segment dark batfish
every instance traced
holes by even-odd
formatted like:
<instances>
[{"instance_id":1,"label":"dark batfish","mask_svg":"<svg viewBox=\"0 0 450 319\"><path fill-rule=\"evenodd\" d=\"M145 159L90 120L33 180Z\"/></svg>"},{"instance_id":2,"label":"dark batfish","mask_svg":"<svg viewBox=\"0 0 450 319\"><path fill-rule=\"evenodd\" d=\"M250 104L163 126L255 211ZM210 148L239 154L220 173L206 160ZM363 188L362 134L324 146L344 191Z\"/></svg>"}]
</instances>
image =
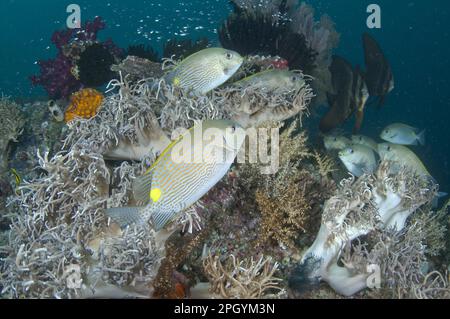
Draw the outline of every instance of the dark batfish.
<instances>
[{"instance_id":1,"label":"dark batfish","mask_svg":"<svg viewBox=\"0 0 450 319\"><path fill-rule=\"evenodd\" d=\"M332 81L333 93L327 93L328 101L330 108L321 120L320 125L320 129L324 134L331 131L343 123L352 114L353 110L352 108L354 103L352 95L353 87L353 70L351 64L343 58L338 56L334 56L330 66L330 70L332 77Z\"/></svg>"},{"instance_id":2,"label":"dark batfish","mask_svg":"<svg viewBox=\"0 0 450 319\"><path fill-rule=\"evenodd\" d=\"M379 106L383 105L386 95L394 89L394 80L391 67L381 48L374 38L367 33L364 33L362 37L365 57L366 71L365 77L370 96L379 98Z\"/></svg>"},{"instance_id":3,"label":"dark batfish","mask_svg":"<svg viewBox=\"0 0 450 319\"><path fill-rule=\"evenodd\" d=\"M353 103L352 108L355 112L355 124L353 130L353 134L358 133L361 127L364 117L364 109L369 96L367 85L366 85L363 72L358 65L354 70L353 75L353 92L352 90Z\"/></svg>"}]
</instances>

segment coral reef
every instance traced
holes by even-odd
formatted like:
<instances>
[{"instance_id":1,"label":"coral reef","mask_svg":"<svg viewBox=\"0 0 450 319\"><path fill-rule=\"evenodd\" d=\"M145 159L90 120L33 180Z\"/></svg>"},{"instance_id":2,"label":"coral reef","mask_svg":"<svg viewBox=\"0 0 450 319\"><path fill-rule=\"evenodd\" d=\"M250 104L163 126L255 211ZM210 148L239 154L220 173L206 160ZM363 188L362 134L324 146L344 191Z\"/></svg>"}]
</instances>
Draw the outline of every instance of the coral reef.
<instances>
[{"instance_id":1,"label":"coral reef","mask_svg":"<svg viewBox=\"0 0 450 319\"><path fill-rule=\"evenodd\" d=\"M119 73L130 82L136 82L144 79L153 78L159 78L163 77L164 73L160 64L147 59L129 55L123 60L122 60L120 64L116 64L111 67L112 71Z\"/></svg>"},{"instance_id":2,"label":"coral reef","mask_svg":"<svg viewBox=\"0 0 450 319\"><path fill-rule=\"evenodd\" d=\"M300 86L294 90L285 90L274 92L265 92L251 85L245 88L244 93L242 88L230 86L223 90L219 90L215 98L219 98L225 109L231 114L233 119L243 127L256 127L261 126L268 122L284 121L295 116L301 116L308 113L308 107L314 95L310 85L307 83L308 77L298 72L298 76L304 80Z\"/></svg>"},{"instance_id":3,"label":"coral reef","mask_svg":"<svg viewBox=\"0 0 450 319\"><path fill-rule=\"evenodd\" d=\"M257 39L242 46L250 55L228 84L199 98L166 83L163 76L167 69L175 66L178 62L168 58L161 64L139 57L146 54L150 60L155 52L142 46L131 48L138 56L130 56L110 68L119 78L110 81L104 95L92 89L84 89L72 95L71 104L66 113L67 126L58 121L53 111L62 101L32 103L23 109L35 119L25 126L24 134L35 138L17 148L10 166L19 168L14 176L19 180L15 188L0 179L1 192L9 196L5 220L0 220L0 229L9 228L7 235L0 231L0 289L2 298L184 298L191 297L214 298L358 297L373 298L449 298L448 275L443 267L446 262L447 204L437 213L432 212L431 203L437 192L437 185L405 168L393 172L389 162L382 162L374 174L337 179L341 171L331 158L312 148L301 123L317 93L313 90L326 76L315 80L300 71L294 74L302 80L300 86L292 90L265 92L256 86L241 87L231 83L258 72L274 68L301 67L317 75L327 64L338 37L328 17L316 23L312 8L304 4L297 7L295 1L273 1L262 7L254 0L235 0L235 11L222 27L223 40L233 46L238 33L245 25L249 32L240 34L245 38L255 34ZM220 182L177 220L157 233L146 225L121 229L104 215L107 208L138 205L132 194L132 184L179 133L199 120L216 118L233 119L244 127L272 129L282 133L268 138L262 148L272 154L279 153L276 171L262 171L263 160L250 161L251 154L244 153L245 163L238 162ZM107 49L113 58L119 55L110 45L98 43L94 35L103 25L98 18L81 30L80 43L71 31L57 33L52 39L71 69L89 49ZM187 42L175 40L166 44L165 51L179 59L207 45L207 41ZM378 266L381 276L380 289L368 290L374 273L368 265ZM54 96L65 96L74 89L65 82L53 90ZM274 39L283 40L277 51L266 51ZM16 116L14 127L5 131L18 133L23 123ZM289 51L293 39L298 40L299 52ZM7 115L3 127L11 125ZM251 34L256 25L262 31ZM15 113L5 106L5 112ZM83 71L78 67L80 80Z\"/></svg>"},{"instance_id":4,"label":"coral reef","mask_svg":"<svg viewBox=\"0 0 450 319\"><path fill-rule=\"evenodd\" d=\"M194 287L191 292L195 298L205 297L233 299L238 298L252 299L257 298L265 298L269 297L268 292L273 291L280 293L279 283L281 279L274 276L278 268L277 262L273 263L271 258L262 256L257 261L252 258L241 260L230 254L227 260L223 261L220 257L209 254L203 261L204 270L209 279L209 288L207 292L205 287L201 284Z\"/></svg>"},{"instance_id":5,"label":"coral reef","mask_svg":"<svg viewBox=\"0 0 450 319\"><path fill-rule=\"evenodd\" d=\"M149 60L153 62L159 62L160 60L158 53L153 47L149 45L140 44L138 45L130 45L125 52L124 56L133 56L144 59Z\"/></svg>"},{"instance_id":6,"label":"coral reef","mask_svg":"<svg viewBox=\"0 0 450 319\"><path fill-rule=\"evenodd\" d=\"M291 70L300 70L313 77L312 86L316 94L313 100L313 106L318 106L326 104L327 100L326 92L331 92L331 75L328 68L331 62L332 50L338 45L339 37L330 18L324 14L318 22L314 20L314 10L311 6L304 3L298 4L298 1L275 1L253 0L245 1L233 0L234 11L218 30L219 39L223 47L235 50L242 54L267 54L285 59Z\"/></svg>"},{"instance_id":7,"label":"coral reef","mask_svg":"<svg viewBox=\"0 0 450 319\"><path fill-rule=\"evenodd\" d=\"M299 69L320 79L317 85L327 85L326 80L329 75L327 69L331 62L332 50L338 45L339 36L334 28L334 24L328 16L322 16L319 22L314 20L314 8L304 3L298 4L298 1L269 1L253 0L247 1L233 0L234 11L219 29L219 39L224 47L236 50L242 54L264 54L277 55L287 59L291 69Z\"/></svg>"},{"instance_id":8,"label":"coral reef","mask_svg":"<svg viewBox=\"0 0 450 319\"><path fill-rule=\"evenodd\" d=\"M89 144L86 148L96 150L107 158L114 159L126 159L139 160L149 154L152 149L154 153L162 152L169 142L168 138L176 128L191 128L195 120L222 118L233 119L244 127L260 125L267 121L284 120L294 116L300 116L306 113L308 105L313 95L311 88L306 83L297 91L269 95L247 89L246 94L242 95L239 88L229 87L213 91L210 96L194 97L178 88L171 87L162 80L157 79L146 81L133 82L126 77L121 76L119 80L112 80L108 87L108 92L116 92L105 100L99 112L91 121L79 121L73 124L75 129L72 137ZM248 106L250 98L252 103Z\"/></svg>"},{"instance_id":9,"label":"coral reef","mask_svg":"<svg viewBox=\"0 0 450 319\"><path fill-rule=\"evenodd\" d=\"M18 105L10 99L2 95L0 99L0 132L1 136L0 143L0 173L3 174L7 169L8 165L9 147L8 148L10 142L17 142L18 137L22 134L25 120L20 110Z\"/></svg>"},{"instance_id":10,"label":"coral reef","mask_svg":"<svg viewBox=\"0 0 450 319\"><path fill-rule=\"evenodd\" d=\"M72 93L82 88L83 84L79 79L79 70L77 67L77 63L85 50L89 47L93 45L101 44L102 48L115 57L121 56L121 50L115 46L111 40L100 43L97 39L97 33L101 30L105 28L105 24L100 17L96 17L93 21L87 21L81 29L68 29L59 31L55 31L51 38L52 43L57 47L57 56L53 59L37 61L40 68L40 75L34 75L30 77L33 85L42 85L50 98L53 99L67 98ZM101 68L101 74L105 74L104 64L100 62ZM91 62L84 58L83 67L84 64L92 66ZM90 73L97 69L97 63L93 69L88 70ZM92 55L86 54L86 57L92 57Z\"/></svg>"},{"instance_id":11,"label":"coral reef","mask_svg":"<svg viewBox=\"0 0 450 319\"><path fill-rule=\"evenodd\" d=\"M107 47L101 44L94 43L86 48L80 55L76 63L77 77L84 86L91 87L96 87L104 84L108 82L112 79L113 75L111 67L115 61L115 57L114 56Z\"/></svg>"},{"instance_id":12,"label":"coral reef","mask_svg":"<svg viewBox=\"0 0 450 319\"><path fill-rule=\"evenodd\" d=\"M414 218L408 219L413 213L426 212L417 218L429 218L431 202L436 194L436 187L406 168L395 174L391 172L390 162L382 162L375 175L364 175L357 180L353 177L341 181L340 186L335 195L325 202L320 229L314 242L304 253L300 264L293 273L290 279L290 286L298 292L305 288L305 283L318 280L326 281L335 291L346 296L350 296L369 286L368 279L372 273L368 270L367 265L378 265L381 269L383 290L394 291L397 297L414 297L411 288L416 289L428 272L423 273L422 265L426 260L426 253L439 251L442 247L442 238L435 234L443 229L430 221L426 223L414 221ZM435 247L425 248L426 241ZM366 236L364 244L358 240ZM346 254L343 248L349 245ZM366 248L369 243L371 248Z\"/></svg>"},{"instance_id":13,"label":"coral reef","mask_svg":"<svg viewBox=\"0 0 450 319\"><path fill-rule=\"evenodd\" d=\"M70 99L70 103L65 113L64 118L65 122L67 123L71 121L76 117L88 119L96 115L97 112L102 103L104 97L101 93L94 89L84 89L72 94Z\"/></svg>"},{"instance_id":14,"label":"coral reef","mask_svg":"<svg viewBox=\"0 0 450 319\"><path fill-rule=\"evenodd\" d=\"M290 30L287 18L282 20L271 18L278 15L274 12L269 14L256 9L251 10L238 8L232 13L219 29L219 39L223 47L234 50L243 55L251 55L262 54L275 56L279 56L287 60L291 69L299 69L309 74L314 69L316 52L309 48L303 35L297 34Z\"/></svg>"},{"instance_id":15,"label":"coral reef","mask_svg":"<svg viewBox=\"0 0 450 319\"><path fill-rule=\"evenodd\" d=\"M291 6L290 10L293 12L289 14L292 20L290 26L293 31L304 36L307 43L308 47L317 52L316 60L318 65L329 65L331 62L332 50L338 46L339 40L339 35L336 31L333 23L329 16L325 15L321 16L320 21L315 21L314 17L315 15L314 9L309 5L303 2L300 5L296 4Z\"/></svg>"},{"instance_id":16,"label":"coral reef","mask_svg":"<svg viewBox=\"0 0 450 319\"><path fill-rule=\"evenodd\" d=\"M177 230L186 228L192 233L199 218L196 213L185 214L170 231L166 229L158 233L137 227L120 230L109 223L104 214L104 208L134 204L131 194L131 182L151 164L157 153L162 151L170 141L168 137L177 127L191 127L195 119L216 118L231 118L233 103L226 91L218 91L206 97L193 97L178 89L168 86L163 80L130 82L125 77L110 82L106 96L102 101L99 93L88 89L74 95L73 104L91 106L92 99L100 108L95 117L87 118L76 116L70 120L60 150L50 156L48 148L41 157L41 151L37 149L38 169L17 188L18 196L10 199L9 210L13 211L8 242L2 249L3 260L0 280L3 296L14 297L48 298L121 297L127 296L142 297L169 297L178 296L180 284L172 278L191 250L200 246L203 232L195 233L189 242L188 236L183 236L180 244L174 246L172 238L166 246L166 240ZM302 104L300 110L305 111L310 90L306 84L300 92ZM222 204L226 191L220 189L206 197ZM141 160L132 164L128 162L104 162L107 158ZM206 222L212 214L209 209L203 209L202 218ZM67 114L74 112L70 107Z\"/></svg>"},{"instance_id":17,"label":"coral reef","mask_svg":"<svg viewBox=\"0 0 450 319\"><path fill-rule=\"evenodd\" d=\"M91 296L126 296L128 288L135 292L145 288L141 283L146 283L156 275L157 267L163 255L156 242L154 233L141 229L127 229L118 238L117 231L110 229L103 213L103 208L108 201L112 201L116 204L127 199L131 190L130 178L143 169L139 164L132 166L125 163L111 171L106 165L100 155L75 146L68 152L59 153L49 160L46 153L42 156L38 153L40 168L46 173L32 182L25 182L19 187L20 195L11 203L15 208L16 215L12 218L11 231L8 245L3 248L8 254L2 266L2 295L12 298L27 297L39 298L52 297L61 298ZM110 183L118 185L112 192L115 196L109 200L109 190ZM73 274L68 270L77 270Z\"/></svg>"}]
</instances>

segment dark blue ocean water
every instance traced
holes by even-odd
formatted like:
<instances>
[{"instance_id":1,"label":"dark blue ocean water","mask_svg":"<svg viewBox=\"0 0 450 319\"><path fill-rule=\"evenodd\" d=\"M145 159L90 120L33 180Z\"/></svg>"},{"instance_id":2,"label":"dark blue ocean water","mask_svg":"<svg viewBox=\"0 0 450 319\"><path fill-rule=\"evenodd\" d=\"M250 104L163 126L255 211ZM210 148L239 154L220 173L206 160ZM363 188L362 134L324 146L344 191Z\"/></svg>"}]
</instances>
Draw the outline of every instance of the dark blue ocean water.
<instances>
[{"instance_id":1,"label":"dark blue ocean water","mask_svg":"<svg viewBox=\"0 0 450 319\"><path fill-rule=\"evenodd\" d=\"M450 62L449 12L450 2L445 0L394 1L390 0L330 0L316 1L307 1L316 8L318 14L328 13L335 22L337 30L341 33L341 43L336 52L356 64L364 62L360 35L366 30L367 5L371 3L380 4L382 11L382 29L370 32L377 38L391 62L397 85L382 109L369 108L366 117L362 133L376 137L384 125L399 121L427 130L427 146L414 149L445 191L450 191L450 179L449 166L450 146L448 129L450 125L450 86L449 82ZM158 48L168 39L174 37L198 38L206 35L213 41L217 41L216 30L219 24L230 12L231 8L226 0L148 0L108 1L74 0L70 1L56 0L1 0L0 5L2 16L0 20L0 91L8 95L23 97L45 95L40 88L32 88L28 76L38 72L36 60L53 56L56 52L50 41L51 34L56 29L64 28L67 15L66 6L71 3L78 3L82 9L82 21L90 20L98 14L107 22L107 28L99 33L102 40L111 37L121 48L133 43L149 43Z\"/></svg>"}]
</instances>

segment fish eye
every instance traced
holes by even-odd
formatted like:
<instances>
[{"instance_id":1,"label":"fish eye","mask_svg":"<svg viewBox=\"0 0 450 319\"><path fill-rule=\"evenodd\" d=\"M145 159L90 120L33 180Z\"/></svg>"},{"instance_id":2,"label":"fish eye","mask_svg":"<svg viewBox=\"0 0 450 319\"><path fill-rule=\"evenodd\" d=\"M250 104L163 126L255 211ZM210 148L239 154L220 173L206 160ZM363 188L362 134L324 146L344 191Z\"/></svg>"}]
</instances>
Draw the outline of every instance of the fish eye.
<instances>
[{"instance_id":1,"label":"fish eye","mask_svg":"<svg viewBox=\"0 0 450 319\"><path fill-rule=\"evenodd\" d=\"M231 132L234 133L235 133L236 129L237 128L233 125L232 127L231 125Z\"/></svg>"},{"instance_id":2,"label":"fish eye","mask_svg":"<svg viewBox=\"0 0 450 319\"><path fill-rule=\"evenodd\" d=\"M387 151L391 151L391 146L387 146Z\"/></svg>"},{"instance_id":3,"label":"fish eye","mask_svg":"<svg viewBox=\"0 0 450 319\"><path fill-rule=\"evenodd\" d=\"M298 77L294 75L294 76L291 77L291 81L294 82L296 82L298 79Z\"/></svg>"},{"instance_id":4,"label":"fish eye","mask_svg":"<svg viewBox=\"0 0 450 319\"><path fill-rule=\"evenodd\" d=\"M226 58L229 60L231 60L233 56L234 55L230 52L227 52L226 54Z\"/></svg>"},{"instance_id":5,"label":"fish eye","mask_svg":"<svg viewBox=\"0 0 450 319\"><path fill-rule=\"evenodd\" d=\"M351 155L352 153L353 155L354 151L353 149L349 149Z\"/></svg>"}]
</instances>

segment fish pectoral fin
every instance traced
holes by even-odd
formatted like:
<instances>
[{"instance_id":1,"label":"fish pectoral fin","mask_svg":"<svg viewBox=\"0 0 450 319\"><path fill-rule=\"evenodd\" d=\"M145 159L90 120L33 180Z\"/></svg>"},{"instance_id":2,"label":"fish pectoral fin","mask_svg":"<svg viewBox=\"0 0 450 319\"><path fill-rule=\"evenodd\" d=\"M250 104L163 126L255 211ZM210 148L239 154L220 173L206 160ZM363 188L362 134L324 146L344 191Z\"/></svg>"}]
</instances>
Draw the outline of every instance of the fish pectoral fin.
<instances>
[{"instance_id":1,"label":"fish pectoral fin","mask_svg":"<svg viewBox=\"0 0 450 319\"><path fill-rule=\"evenodd\" d=\"M134 198L137 202L141 204L145 204L149 202L150 198L150 194L152 183L152 179L153 175L151 171L148 171L148 172L141 176L135 179L133 183L132 188Z\"/></svg>"},{"instance_id":2,"label":"fish pectoral fin","mask_svg":"<svg viewBox=\"0 0 450 319\"><path fill-rule=\"evenodd\" d=\"M355 176L359 177L365 174L366 172L366 167L362 164L353 164L352 172Z\"/></svg>"},{"instance_id":3,"label":"fish pectoral fin","mask_svg":"<svg viewBox=\"0 0 450 319\"><path fill-rule=\"evenodd\" d=\"M143 224L144 222L141 215L140 211L140 207L118 207L114 208L110 208L106 210L106 215L118 224L122 228L132 224Z\"/></svg>"}]
</instances>

